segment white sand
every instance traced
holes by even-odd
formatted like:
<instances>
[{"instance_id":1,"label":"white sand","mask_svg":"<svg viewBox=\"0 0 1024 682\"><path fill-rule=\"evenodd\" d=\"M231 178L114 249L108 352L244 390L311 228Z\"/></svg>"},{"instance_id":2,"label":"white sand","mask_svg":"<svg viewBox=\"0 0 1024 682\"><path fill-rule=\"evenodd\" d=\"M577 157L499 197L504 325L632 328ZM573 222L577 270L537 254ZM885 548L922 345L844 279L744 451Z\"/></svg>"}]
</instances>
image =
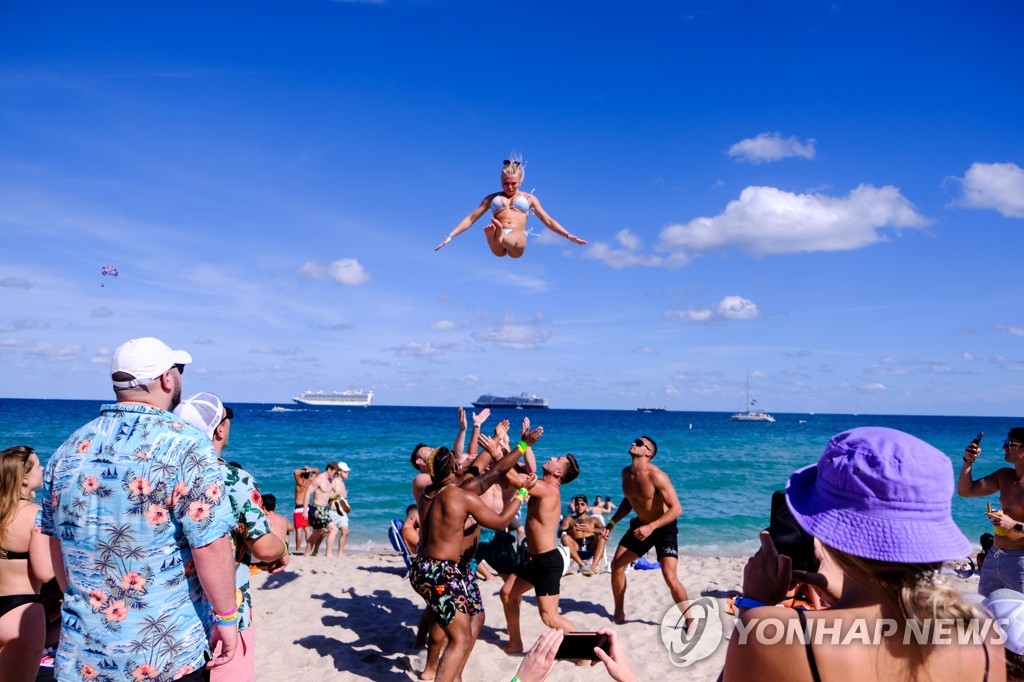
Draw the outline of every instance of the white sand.
<instances>
[{"instance_id":1,"label":"white sand","mask_svg":"<svg viewBox=\"0 0 1024 682\"><path fill-rule=\"evenodd\" d=\"M425 651L413 648L414 634L424 603L402 576L403 560L395 553L350 552L342 559L294 557L288 570L272 576L263 573L253 576L257 672L257 680L375 680L379 681L416 679L424 664ZM596 630L608 626L614 627L628 654L629 661L637 680L656 680L666 675L682 676L695 682L715 680L724 663L725 641L709 657L683 669L673 665L661 638L661 621L672 602L659 570L629 571L626 604L628 622L620 627L609 624L613 604L608 573L588 578L578 574L562 577L561 610L580 630ZM522 658L505 654L501 649L507 639L499 594L500 582L494 579L481 583L487 617L483 632L465 668L463 679L503 682L514 675ZM715 597L724 610L728 592L739 590L745 558L680 556L680 576L692 599L699 595ZM558 662L548 680L609 680L601 663L595 668L578 668L570 662ZM528 648L546 629L541 622L533 598L528 595L522 607L523 638ZM977 577L967 580L949 577L958 591L976 592ZM731 633L732 616L725 616L725 639Z\"/></svg>"}]
</instances>

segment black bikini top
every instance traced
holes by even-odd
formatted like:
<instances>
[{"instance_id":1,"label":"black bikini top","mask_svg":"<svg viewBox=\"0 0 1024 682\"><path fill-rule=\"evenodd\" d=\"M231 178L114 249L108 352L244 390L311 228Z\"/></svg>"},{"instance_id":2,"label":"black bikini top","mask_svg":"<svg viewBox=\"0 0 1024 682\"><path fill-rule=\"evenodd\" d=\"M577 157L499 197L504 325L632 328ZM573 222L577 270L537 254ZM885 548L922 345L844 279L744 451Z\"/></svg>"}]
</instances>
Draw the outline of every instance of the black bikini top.
<instances>
[{"instance_id":1,"label":"black bikini top","mask_svg":"<svg viewBox=\"0 0 1024 682\"><path fill-rule=\"evenodd\" d=\"M0 560L25 560L29 559L29 552L13 552L0 547Z\"/></svg>"}]
</instances>

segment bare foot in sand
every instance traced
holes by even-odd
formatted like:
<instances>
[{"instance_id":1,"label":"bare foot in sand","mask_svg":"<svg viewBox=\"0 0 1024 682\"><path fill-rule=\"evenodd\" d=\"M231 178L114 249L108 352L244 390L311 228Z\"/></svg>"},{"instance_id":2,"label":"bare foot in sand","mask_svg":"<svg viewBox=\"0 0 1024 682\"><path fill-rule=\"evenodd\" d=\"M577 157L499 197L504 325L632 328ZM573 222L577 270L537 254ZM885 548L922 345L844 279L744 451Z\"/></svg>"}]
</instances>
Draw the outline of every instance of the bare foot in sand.
<instances>
[{"instance_id":1,"label":"bare foot in sand","mask_svg":"<svg viewBox=\"0 0 1024 682\"><path fill-rule=\"evenodd\" d=\"M524 652L524 648L522 642L515 643L509 642L504 648L505 653L510 654L520 654Z\"/></svg>"},{"instance_id":2,"label":"bare foot in sand","mask_svg":"<svg viewBox=\"0 0 1024 682\"><path fill-rule=\"evenodd\" d=\"M612 618L613 623L621 625L627 622L624 614L620 613L615 613Z\"/></svg>"},{"instance_id":3,"label":"bare foot in sand","mask_svg":"<svg viewBox=\"0 0 1024 682\"><path fill-rule=\"evenodd\" d=\"M418 679L423 680L431 680L435 679L436 675L436 669L432 671L425 670L418 675Z\"/></svg>"}]
</instances>

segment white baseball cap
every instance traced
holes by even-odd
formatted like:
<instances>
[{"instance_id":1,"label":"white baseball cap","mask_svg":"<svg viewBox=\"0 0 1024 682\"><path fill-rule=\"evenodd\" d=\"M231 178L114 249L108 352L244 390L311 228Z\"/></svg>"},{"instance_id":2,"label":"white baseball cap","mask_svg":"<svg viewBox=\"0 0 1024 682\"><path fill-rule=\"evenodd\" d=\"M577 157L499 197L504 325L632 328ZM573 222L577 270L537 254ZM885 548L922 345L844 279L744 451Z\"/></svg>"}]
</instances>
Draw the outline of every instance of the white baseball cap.
<instances>
[{"instance_id":1,"label":"white baseball cap","mask_svg":"<svg viewBox=\"0 0 1024 682\"><path fill-rule=\"evenodd\" d=\"M205 433L212 440L214 432L224 419L226 411L221 400L216 395L206 392L201 392L181 401L173 411L181 420Z\"/></svg>"},{"instance_id":2,"label":"white baseball cap","mask_svg":"<svg viewBox=\"0 0 1024 682\"><path fill-rule=\"evenodd\" d=\"M339 463L338 461L338 466L341 471L348 472L350 471L350 469L346 462L342 461L340 461Z\"/></svg>"},{"instance_id":3,"label":"white baseball cap","mask_svg":"<svg viewBox=\"0 0 1024 682\"><path fill-rule=\"evenodd\" d=\"M120 372L130 374L133 378L129 381L113 381L114 387L120 389L132 388L153 383L164 373L176 365L185 365L191 363L192 357L188 352L181 350L173 350L157 338L150 337L128 340L116 349L112 358L110 370L111 375Z\"/></svg>"}]
</instances>

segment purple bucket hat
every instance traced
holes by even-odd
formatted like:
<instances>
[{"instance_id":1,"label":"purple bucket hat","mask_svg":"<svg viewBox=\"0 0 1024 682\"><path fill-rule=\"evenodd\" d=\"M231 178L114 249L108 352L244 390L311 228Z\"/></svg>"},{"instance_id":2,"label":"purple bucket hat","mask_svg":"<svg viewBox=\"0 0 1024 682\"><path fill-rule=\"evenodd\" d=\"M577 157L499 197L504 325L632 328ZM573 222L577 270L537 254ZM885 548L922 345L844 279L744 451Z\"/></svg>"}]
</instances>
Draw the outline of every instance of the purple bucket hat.
<instances>
[{"instance_id":1,"label":"purple bucket hat","mask_svg":"<svg viewBox=\"0 0 1024 682\"><path fill-rule=\"evenodd\" d=\"M954 489L952 465L948 457L934 447L915 437L897 430L879 427L861 427L833 436L818 463L797 471L790 477L786 489L787 504L804 529L830 547L861 558L900 563L933 563L962 558L970 553L972 546L953 521L951 515L951 501Z\"/></svg>"}]
</instances>

